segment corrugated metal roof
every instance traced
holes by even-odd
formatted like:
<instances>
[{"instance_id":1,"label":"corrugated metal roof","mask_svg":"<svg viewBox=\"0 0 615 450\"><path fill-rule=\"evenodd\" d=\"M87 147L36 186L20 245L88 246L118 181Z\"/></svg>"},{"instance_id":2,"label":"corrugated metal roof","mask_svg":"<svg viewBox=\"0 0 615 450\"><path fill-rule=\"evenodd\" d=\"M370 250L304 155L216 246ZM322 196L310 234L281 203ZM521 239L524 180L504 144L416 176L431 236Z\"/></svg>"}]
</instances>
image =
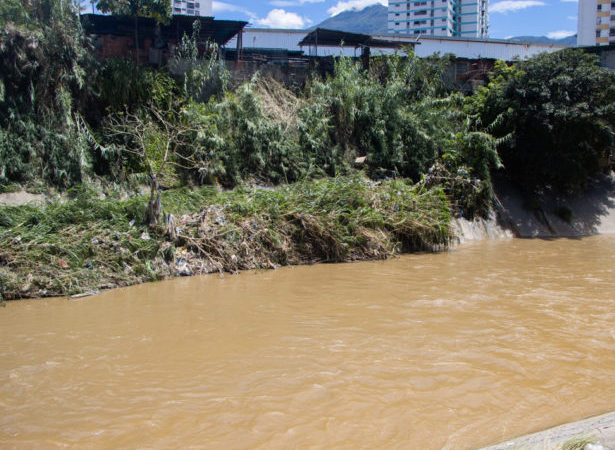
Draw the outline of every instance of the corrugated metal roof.
<instances>
[{"instance_id":1,"label":"corrugated metal roof","mask_svg":"<svg viewBox=\"0 0 615 450\"><path fill-rule=\"evenodd\" d=\"M301 46L311 46L309 45L319 46L340 47L344 45L355 48L362 47L386 48L391 49L400 47L403 42L398 40L394 41L386 39L376 39L372 36L367 34L351 33L341 31L318 28L309 33L299 44ZM417 42L408 42L409 45L415 45Z\"/></svg>"},{"instance_id":2,"label":"corrugated metal roof","mask_svg":"<svg viewBox=\"0 0 615 450\"><path fill-rule=\"evenodd\" d=\"M191 35L194 21L198 19L201 23L200 36L203 41L209 39L221 45L225 44L242 29L248 23L241 21L215 20L211 17L199 17L175 15L170 20L168 24L160 26L161 37L167 38L181 39L184 34ZM107 34L121 36L132 36L134 32L134 18L97 14L85 14L80 17L87 34ZM156 23L154 19L138 17L139 33L143 36L155 36Z\"/></svg>"}]
</instances>

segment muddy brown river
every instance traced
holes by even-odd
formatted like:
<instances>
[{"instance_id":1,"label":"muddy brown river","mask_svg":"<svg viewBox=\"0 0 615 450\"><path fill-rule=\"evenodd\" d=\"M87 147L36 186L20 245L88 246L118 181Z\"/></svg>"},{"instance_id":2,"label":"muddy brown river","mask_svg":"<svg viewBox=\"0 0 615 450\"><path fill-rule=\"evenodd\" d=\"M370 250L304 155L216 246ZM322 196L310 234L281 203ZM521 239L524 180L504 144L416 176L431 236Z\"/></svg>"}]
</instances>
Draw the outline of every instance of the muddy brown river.
<instances>
[{"instance_id":1,"label":"muddy brown river","mask_svg":"<svg viewBox=\"0 0 615 450\"><path fill-rule=\"evenodd\" d=\"M582 239L486 241L469 244L447 253L404 256L387 262L299 267L221 277L217 275L176 280L111 291L83 300L57 299L13 302L0 309L0 448L201 448L224 449L265 448L338 448L469 449L615 409L615 235Z\"/></svg>"}]
</instances>

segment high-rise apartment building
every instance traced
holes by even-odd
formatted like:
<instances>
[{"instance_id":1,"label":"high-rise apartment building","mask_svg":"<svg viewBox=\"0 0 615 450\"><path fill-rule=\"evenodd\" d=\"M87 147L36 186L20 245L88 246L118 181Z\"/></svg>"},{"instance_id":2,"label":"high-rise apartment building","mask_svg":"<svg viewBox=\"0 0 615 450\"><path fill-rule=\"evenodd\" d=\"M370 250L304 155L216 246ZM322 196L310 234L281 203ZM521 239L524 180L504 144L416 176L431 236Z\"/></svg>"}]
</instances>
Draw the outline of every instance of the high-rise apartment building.
<instances>
[{"instance_id":1,"label":"high-rise apartment building","mask_svg":"<svg viewBox=\"0 0 615 450\"><path fill-rule=\"evenodd\" d=\"M579 0L578 29L578 33L577 42L579 46L589 46L615 44L615 0Z\"/></svg>"},{"instance_id":2,"label":"high-rise apartment building","mask_svg":"<svg viewBox=\"0 0 615 450\"><path fill-rule=\"evenodd\" d=\"M172 14L175 15L201 16L210 17L212 16L212 0L172 0Z\"/></svg>"},{"instance_id":3,"label":"high-rise apartment building","mask_svg":"<svg viewBox=\"0 0 615 450\"><path fill-rule=\"evenodd\" d=\"M388 12L388 27L389 33L399 33L415 35L485 38L488 36L488 0L406 0L402 1L396 0L390 0Z\"/></svg>"}]
</instances>

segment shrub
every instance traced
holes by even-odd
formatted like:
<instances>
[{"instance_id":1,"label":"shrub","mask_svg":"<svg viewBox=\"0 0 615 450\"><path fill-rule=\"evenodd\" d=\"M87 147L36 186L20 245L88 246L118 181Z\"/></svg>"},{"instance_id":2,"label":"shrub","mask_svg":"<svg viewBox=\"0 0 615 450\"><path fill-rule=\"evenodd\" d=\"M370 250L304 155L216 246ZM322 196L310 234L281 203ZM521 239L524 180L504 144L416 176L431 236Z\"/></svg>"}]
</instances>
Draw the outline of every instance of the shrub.
<instances>
[{"instance_id":1,"label":"shrub","mask_svg":"<svg viewBox=\"0 0 615 450\"><path fill-rule=\"evenodd\" d=\"M311 153L321 152L328 156L327 173L332 176L336 171L344 172L356 156L367 156L368 171L373 177L402 176L418 180L437 159L439 151L442 126L447 124L438 118L443 109L434 99L446 97L448 93L444 85L444 74L448 59L435 58L423 61L411 54L407 57L395 56L377 59L369 72L350 59L342 58L336 62L334 75L325 80L316 80L308 87L307 98L308 105L301 114L302 120L312 125L302 129L308 136L302 134L301 141ZM311 130L317 131L310 137Z\"/></svg>"},{"instance_id":2,"label":"shrub","mask_svg":"<svg viewBox=\"0 0 615 450\"><path fill-rule=\"evenodd\" d=\"M193 22L193 33L191 37L184 35L170 64L177 69L183 70L183 95L187 99L204 103L214 96L219 97L229 88L231 76L220 56L219 49L216 43L208 41L205 46L205 52L201 55L199 50L200 38L200 21Z\"/></svg>"},{"instance_id":3,"label":"shrub","mask_svg":"<svg viewBox=\"0 0 615 450\"><path fill-rule=\"evenodd\" d=\"M115 58L107 61L101 69L97 84L100 92L99 103L102 110L108 108L111 112L126 111L134 112L144 107L151 105L160 109L170 109L179 97L179 89L176 82L168 72L145 66L139 67L131 59L123 58Z\"/></svg>"},{"instance_id":4,"label":"shrub","mask_svg":"<svg viewBox=\"0 0 615 450\"><path fill-rule=\"evenodd\" d=\"M3 26L0 37L0 126L2 137L0 141L0 183L5 184L14 181L25 182L40 179L60 187L66 187L81 181L88 170L90 157L86 136L83 130L80 112L91 96L86 80L86 73L94 73L92 60L88 57L87 44L81 29L75 5L70 2L59 3L48 0L38 0L24 3L19 11L11 8L12 2L0 10Z\"/></svg>"},{"instance_id":5,"label":"shrub","mask_svg":"<svg viewBox=\"0 0 615 450\"><path fill-rule=\"evenodd\" d=\"M289 121L293 121L294 111L285 117L278 116L264 104L265 93L261 83L256 77L252 82L243 84L234 92L227 92L220 102L213 101L207 104L189 103L183 110L184 121L196 127L190 146L180 151L181 156L191 155L199 169L200 181L217 182L227 186L232 186L243 180L251 178L264 182L278 183L295 181L300 178L306 169L306 160L300 153L296 138L296 130L294 126L287 127ZM284 90L280 85L275 89Z\"/></svg>"}]
</instances>

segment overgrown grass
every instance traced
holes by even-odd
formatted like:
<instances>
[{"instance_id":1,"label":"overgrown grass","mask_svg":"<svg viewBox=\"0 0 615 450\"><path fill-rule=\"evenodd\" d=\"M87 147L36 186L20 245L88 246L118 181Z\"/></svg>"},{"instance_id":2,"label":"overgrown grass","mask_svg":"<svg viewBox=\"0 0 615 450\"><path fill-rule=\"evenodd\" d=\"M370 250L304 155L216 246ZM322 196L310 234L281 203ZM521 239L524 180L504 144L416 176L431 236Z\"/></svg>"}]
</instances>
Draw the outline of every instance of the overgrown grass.
<instances>
[{"instance_id":1,"label":"overgrown grass","mask_svg":"<svg viewBox=\"0 0 615 450\"><path fill-rule=\"evenodd\" d=\"M0 282L3 296L7 299L30 297L73 294L106 286L111 287L157 278L156 272L148 269L148 261L155 259L159 244L154 240L145 240L140 238L145 229L140 222L143 216L143 202L139 199L123 202L98 199L92 191L85 189L72 192L74 198L63 204L55 203L41 208L33 206L5 207L0 209Z\"/></svg>"},{"instance_id":2,"label":"overgrown grass","mask_svg":"<svg viewBox=\"0 0 615 450\"><path fill-rule=\"evenodd\" d=\"M181 224L185 226L183 242L192 257L205 257L214 269L231 271L294 264L321 262L338 262L368 259L382 259L400 252L433 249L448 242L450 214L448 201L440 189L428 190L413 186L404 179L375 183L358 175L292 184L274 190L252 189L239 189L219 196L218 202L200 213L197 217L182 218Z\"/></svg>"},{"instance_id":3,"label":"overgrown grass","mask_svg":"<svg viewBox=\"0 0 615 450\"><path fill-rule=\"evenodd\" d=\"M375 182L356 176L308 181L273 189L241 187L221 194L211 187L194 190L181 189L165 192L162 199L165 210L175 215L178 237L172 240L161 230L149 230L143 223L146 198L137 198L125 201L98 199L93 191L83 188L72 191L72 199L63 204L56 203L40 208L29 206L0 208L0 279L2 298L13 299L73 294L171 277L180 274L272 267L283 265L385 258L403 251L432 250L446 245L449 238L450 213L448 200L441 190L416 187L404 180Z\"/></svg>"}]
</instances>

